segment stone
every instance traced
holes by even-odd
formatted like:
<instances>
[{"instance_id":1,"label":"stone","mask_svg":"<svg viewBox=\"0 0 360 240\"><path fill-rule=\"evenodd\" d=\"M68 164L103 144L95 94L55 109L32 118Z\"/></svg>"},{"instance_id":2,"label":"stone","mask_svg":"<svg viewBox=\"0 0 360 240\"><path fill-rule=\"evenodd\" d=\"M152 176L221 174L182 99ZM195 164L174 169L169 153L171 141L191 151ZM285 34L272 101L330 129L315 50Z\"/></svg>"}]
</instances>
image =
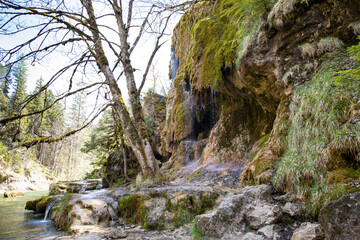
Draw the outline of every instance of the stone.
<instances>
[{"instance_id":1,"label":"stone","mask_svg":"<svg viewBox=\"0 0 360 240\"><path fill-rule=\"evenodd\" d=\"M282 207L282 211L287 214L291 216L297 216L299 215L301 210L299 206L296 204L294 203L288 202Z\"/></svg>"},{"instance_id":2,"label":"stone","mask_svg":"<svg viewBox=\"0 0 360 240\"><path fill-rule=\"evenodd\" d=\"M110 153L106 161L105 165L105 169L102 178L102 184L105 189L124 180L124 153L126 157L127 168L127 172L130 179L135 178L137 174L141 171L137 160L132 150L126 147L126 149L118 150Z\"/></svg>"},{"instance_id":3,"label":"stone","mask_svg":"<svg viewBox=\"0 0 360 240\"><path fill-rule=\"evenodd\" d=\"M197 227L201 233L207 236L217 237L221 237L228 229L232 225L239 225L243 219L242 214L240 214L241 211L237 214L236 210L241 210L243 200L245 195L240 194L238 195L230 195L225 198L221 203L218 208L214 209L211 213L200 215L195 218L195 222Z\"/></svg>"},{"instance_id":4,"label":"stone","mask_svg":"<svg viewBox=\"0 0 360 240\"><path fill-rule=\"evenodd\" d=\"M116 221L118 219L117 202L113 197L108 189L101 189L103 190L94 191L84 194L68 194L62 197L62 199L53 207L52 211L51 218L59 228L66 230L70 233L79 233L84 230L83 225L89 225L108 224L112 221Z\"/></svg>"},{"instance_id":5,"label":"stone","mask_svg":"<svg viewBox=\"0 0 360 240\"><path fill-rule=\"evenodd\" d=\"M265 240L265 238L263 236L255 234L255 233L250 232L246 234L240 239L243 240Z\"/></svg>"},{"instance_id":6,"label":"stone","mask_svg":"<svg viewBox=\"0 0 360 240\"><path fill-rule=\"evenodd\" d=\"M320 224L316 223L305 222L300 225L300 227L295 230L291 238L291 240L319 240L324 239L324 235L322 230Z\"/></svg>"},{"instance_id":7,"label":"stone","mask_svg":"<svg viewBox=\"0 0 360 240\"><path fill-rule=\"evenodd\" d=\"M13 191L7 191L5 192L4 193L4 198L13 197L18 197L25 196L25 193L21 192Z\"/></svg>"},{"instance_id":8,"label":"stone","mask_svg":"<svg viewBox=\"0 0 360 240\"><path fill-rule=\"evenodd\" d=\"M276 230L276 225L269 225L265 226L259 229L257 233L263 235L267 238L269 239L276 240L280 239L280 236Z\"/></svg>"},{"instance_id":9,"label":"stone","mask_svg":"<svg viewBox=\"0 0 360 240\"><path fill-rule=\"evenodd\" d=\"M126 238L128 235L125 230L121 229L122 228L118 228L108 233L106 233L105 232L104 237L112 239Z\"/></svg>"},{"instance_id":10,"label":"stone","mask_svg":"<svg viewBox=\"0 0 360 240\"><path fill-rule=\"evenodd\" d=\"M247 221L253 229L258 229L263 226L273 224L281 217L282 213L280 207L271 203L272 201L271 195L272 189L270 185L259 185L257 186L249 186L231 195L226 196L217 208L206 214L200 215L195 218L195 224L201 233L207 236L219 238L225 234L230 234L236 230L243 229L245 233L244 225Z\"/></svg>"},{"instance_id":11,"label":"stone","mask_svg":"<svg viewBox=\"0 0 360 240\"><path fill-rule=\"evenodd\" d=\"M245 212L245 217L251 228L256 229L256 230L266 225L268 225L276 223L278 219L282 216L282 213L280 207L276 205L265 202L255 202L255 204L254 205L250 205Z\"/></svg>"},{"instance_id":12,"label":"stone","mask_svg":"<svg viewBox=\"0 0 360 240\"><path fill-rule=\"evenodd\" d=\"M247 197L245 199L246 203L252 203L255 201L261 201L272 202L272 188L270 185L262 184L263 185L251 186L247 186L241 190L242 194Z\"/></svg>"},{"instance_id":13,"label":"stone","mask_svg":"<svg viewBox=\"0 0 360 240\"><path fill-rule=\"evenodd\" d=\"M360 192L359 192L344 196L337 200L327 203L321 210L318 218L325 235L325 238L331 240L358 239L360 235Z\"/></svg>"},{"instance_id":14,"label":"stone","mask_svg":"<svg viewBox=\"0 0 360 240\"><path fill-rule=\"evenodd\" d=\"M156 93L147 93L144 97L143 102L144 102L143 106L143 110L145 121L146 128L150 134L149 135L150 141L153 148L154 153L159 160L166 160L166 140L163 136L162 132L164 128L166 116L166 97L163 96Z\"/></svg>"}]
</instances>

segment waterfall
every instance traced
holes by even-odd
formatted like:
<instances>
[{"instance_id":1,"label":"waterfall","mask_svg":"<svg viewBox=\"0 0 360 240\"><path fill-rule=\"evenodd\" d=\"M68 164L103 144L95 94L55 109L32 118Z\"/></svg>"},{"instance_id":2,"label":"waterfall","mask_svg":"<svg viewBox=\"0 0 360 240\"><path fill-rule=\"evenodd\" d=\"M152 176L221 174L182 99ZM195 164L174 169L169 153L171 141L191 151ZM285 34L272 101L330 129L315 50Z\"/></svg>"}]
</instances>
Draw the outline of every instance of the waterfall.
<instances>
[{"instance_id":1,"label":"waterfall","mask_svg":"<svg viewBox=\"0 0 360 240\"><path fill-rule=\"evenodd\" d=\"M170 77L172 81L176 76L179 65L179 59L176 57L175 48L174 46L171 50L171 54L170 67Z\"/></svg>"},{"instance_id":2,"label":"waterfall","mask_svg":"<svg viewBox=\"0 0 360 240\"><path fill-rule=\"evenodd\" d=\"M47 207L44 218L44 220L45 222L48 218L49 220L52 212L52 209L56 204L59 200L57 199L53 201L52 201Z\"/></svg>"}]
</instances>

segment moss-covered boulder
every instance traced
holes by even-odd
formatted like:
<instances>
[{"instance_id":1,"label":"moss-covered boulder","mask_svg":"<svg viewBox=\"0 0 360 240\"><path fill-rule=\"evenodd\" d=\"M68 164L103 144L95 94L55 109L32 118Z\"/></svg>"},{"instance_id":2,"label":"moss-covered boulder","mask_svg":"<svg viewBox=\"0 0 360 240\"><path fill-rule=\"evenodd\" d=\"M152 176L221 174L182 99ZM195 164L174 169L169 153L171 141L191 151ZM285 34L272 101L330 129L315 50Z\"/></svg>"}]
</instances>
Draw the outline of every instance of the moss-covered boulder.
<instances>
[{"instance_id":1,"label":"moss-covered boulder","mask_svg":"<svg viewBox=\"0 0 360 240\"><path fill-rule=\"evenodd\" d=\"M25 210L32 210L36 212L45 213L47 208L50 204L52 202L56 200L57 198L58 197L50 196L46 196L30 201L26 202Z\"/></svg>"},{"instance_id":2,"label":"moss-covered boulder","mask_svg":"<svg viewBox=\"0 0 360 240\"><path fill-rule=\"evenodd\" d=\"M214 205L218 195L216 191L209 187L196 186L188 187L166 187L150 189L142 189L126 196L122 196L118 203L119 216L128 223L139 224L150 230L158 230L176 228L192 221L195 217L195 216L203 213Z\"/></svg>"},{"instance_id":3,"label":"moss-covered boulder","mask_svg":"<svg viewBox=\"0 0 360 240\"><path fill-rule=\"evenodd\" d=\"M58 227L64 230L68 230L72 222L72 218L70 216L70 211L72 210L72 206L71 202L73 195L71 194L65 194L61 199L52 209L51 220L53 220Z\"/></svg>"},{"instance_id":4,"label":"moss-covered boulder","mask_svg":"<svg viewBox=\"0 0 360 240\"><path fill-rule=\"evenodd\" d=\"M96 225L100 224L107 227L112 221L117 221L118 217L117 215L116 202L111 193L110 190L102 189L104 190L94 191L82 194L66 194L57 202L52 211L51 218L59 228L68 231L70 234L75 232L80 233L86 230L86 225Z\"/></svg>"}]
</instances>

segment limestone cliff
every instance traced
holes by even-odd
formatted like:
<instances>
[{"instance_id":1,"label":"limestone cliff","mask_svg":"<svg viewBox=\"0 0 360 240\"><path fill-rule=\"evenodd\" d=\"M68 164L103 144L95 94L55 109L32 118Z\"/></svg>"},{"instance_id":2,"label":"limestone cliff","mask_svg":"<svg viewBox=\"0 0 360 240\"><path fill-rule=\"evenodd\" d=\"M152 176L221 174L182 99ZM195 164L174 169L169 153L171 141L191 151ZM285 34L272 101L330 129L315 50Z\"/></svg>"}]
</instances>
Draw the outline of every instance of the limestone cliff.
<instances>
[{"instance_id":1,"label":"limestone cliff","mask_svg":"<svg viewBox=\"0 0 360 240\"><path fill-rule=\"evenodd\" d=\"M360 3L355 0L280 0L276 1L244 0L220 0L216 1L201 1L184 14L174 31L171 76L173 80L173 87L167 102L166 135L167 151L173 154L169 168L174 168L181 159L179 151L185 142L203 143L205 149L198 154L192 154L187 161L191 161L201 154L201 164L211 163L246 166L240 177L243 184L259 184L272 181L278 191L293 192L301 199L309 199L314 210L323 202L349 191L358 191L350 186L348 182L359 182L359 161L360 131L359 114L360 93L357 82L350 80L345 84L335 80L338 71L355 68L357 64L345 48L358 43L357 36L360 32Z\"/></svg>"}]
</instances>

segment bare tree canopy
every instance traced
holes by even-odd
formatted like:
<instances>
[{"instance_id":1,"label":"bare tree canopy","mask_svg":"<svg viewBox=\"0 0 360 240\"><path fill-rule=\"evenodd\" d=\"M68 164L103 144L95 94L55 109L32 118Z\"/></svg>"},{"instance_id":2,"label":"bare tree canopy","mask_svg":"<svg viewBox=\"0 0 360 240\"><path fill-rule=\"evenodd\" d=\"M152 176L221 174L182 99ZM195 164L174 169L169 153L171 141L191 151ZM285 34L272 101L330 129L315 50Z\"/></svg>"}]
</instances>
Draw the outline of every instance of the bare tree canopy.
<instances>
[{"instance_id":1,"label":"bare tree canopy","mask_svg":"<svg viewBox=\"0 0 360 240\"><path fill-rule=\"evenodd\" d=\"M34 64L57 52L65 53L69 58L69 63L60 67L35 95L30 95L22 102L22 106L26 106L35 96L48 88L56 81L67 79L67 92L59 96L57 101L84 89L106 88L112 98L111 104L120 122L132 148L141 166L144 177L162 178L147 135L140 99L140 94L155 56L164 42L164 38L169 32L169 25L172 15L184 11L191 5L192 1L176 1L96 0L47 0L0 0L0 35L9 37L21 34L25 36L21 41L0 49L0 63L10 69L12 65L24 59ZM142 76L140 84L137 86L134 73L135 67L131 60L134 53L141 41L154 40L153 48L149 50L149 57L141 70ZM102 81L98 83L93 83L80 89L73 90L74 82L85 76L95 72L100 73ZM126 84L133 116L131 118L118 84L123 78ZM45 109L32 113L22 114L21 110L10 116L1 116L0 124L5 124L10 121L48 110Z\"/></svg>"}]
</instances>

